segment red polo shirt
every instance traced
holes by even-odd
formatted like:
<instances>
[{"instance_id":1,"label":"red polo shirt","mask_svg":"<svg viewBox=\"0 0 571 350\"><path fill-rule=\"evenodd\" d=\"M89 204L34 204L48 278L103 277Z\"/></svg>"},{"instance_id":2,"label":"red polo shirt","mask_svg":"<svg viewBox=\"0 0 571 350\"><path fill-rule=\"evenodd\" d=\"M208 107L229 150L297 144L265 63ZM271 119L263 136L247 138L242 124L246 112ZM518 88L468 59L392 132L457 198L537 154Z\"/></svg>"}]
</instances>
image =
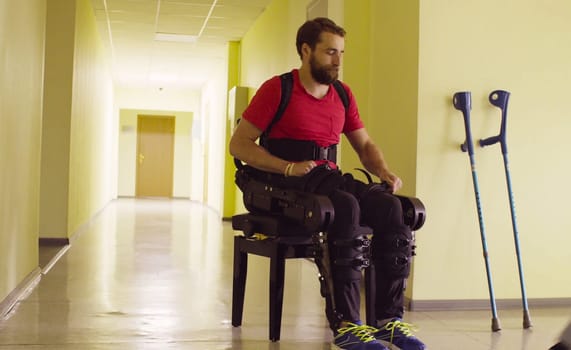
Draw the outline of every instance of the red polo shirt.
<instances>
[{"instance_id":1,"label":"red polo shirt","mask_svg":"<svg viewBox=\"0 0 571 350\"><path fill-rule=\"evenodd\" d=\"M363 123L360 118L355 98L348 86L343 83L350 102L346 114L341 98L331 85L328 92L323 98L318 99L306 92L300 81L298 69L293 69L294 82L290 101L279 122L274 125L268 138L283 138L314 141L321 147L325 147L340 143L340 133L347 133L363 127ZM243 113L243 117L261 130L265 130L275 115L277 111L281 96L281 84L279 76L275 76L268 80L259 88L248 107Z\"/></svg>"}]
</instances>

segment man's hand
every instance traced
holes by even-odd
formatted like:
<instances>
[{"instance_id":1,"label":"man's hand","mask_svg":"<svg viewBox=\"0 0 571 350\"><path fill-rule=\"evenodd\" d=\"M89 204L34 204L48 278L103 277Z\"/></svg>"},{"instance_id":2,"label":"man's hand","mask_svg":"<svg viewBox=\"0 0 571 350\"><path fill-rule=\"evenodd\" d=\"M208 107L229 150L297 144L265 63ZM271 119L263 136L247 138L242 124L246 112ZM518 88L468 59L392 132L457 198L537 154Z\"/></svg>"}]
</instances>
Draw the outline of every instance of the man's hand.
<instances>
[{"instance_id":1,"label":"man's hand","mask_svg":"<svg viewBox=\"0 0 571 350\"><path fill-rule=\"evenodd\" d=\"M383 181L387 183L390 187L392 191L393 194L402 188L402 181L399 177L388 170L383 170L385 171L382 171L379 177L381 181Z\"/></svg>"},{"instance_id":2,"label":"man's hand","mask_svg":"<svg viewBox=\"0 0 571 350\"><path fill-rule=\"evenodd\" d=\"M292 163L293 165L290 171L289 177L290 176L303 176L310 172L312 169L316 167L316 163L314 161L310 160L311 161L307 161Z\"/></svg>"},{"instance_id":3,"label":"man's hand","mask_svg":"<svg viewBox=\"0 0 571 350\"><path fill-rule=\"evenodd\" d=\"M364 166L366 170L380 178L380 180L386 182L390 187L393 193L398 191L402 186L402 180L388 169L388 166L380 149L377 147L364 128L361 128L346 134L352 146L359 156L361 162Z\"/></svg>"}]
</instances>

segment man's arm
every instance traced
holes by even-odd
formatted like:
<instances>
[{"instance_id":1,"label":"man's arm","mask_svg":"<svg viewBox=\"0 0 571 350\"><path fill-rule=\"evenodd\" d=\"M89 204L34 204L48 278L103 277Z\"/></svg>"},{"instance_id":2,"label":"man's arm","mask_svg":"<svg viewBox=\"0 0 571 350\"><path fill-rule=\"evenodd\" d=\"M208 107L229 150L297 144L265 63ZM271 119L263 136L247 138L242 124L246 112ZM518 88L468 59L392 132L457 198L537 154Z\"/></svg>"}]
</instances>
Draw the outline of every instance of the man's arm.
<instances>
[{"instance_id":1,"label":"man's arm","mask_svg":"<svg viewBox=\"0 0 571 350\"><path fill-rule=\"evenodd\" d=\"M389 184L393 190L393 192L397 192L402 187L402 183L401 179L390 171L380 148L376 145L367 132L365 128L361 128L351 132L346 134L346 135L352 146L358 155L361 162L366 170L370 172Z\"/></svg>"},{"instance_id":2,"label":"man's arm","mask_svg":"<svg viewBox=\"0 0 571 350\"><path fill-rule=\"evenodd\" d=\"M290 162L274 156L264 148L260 146L255 142L263 132L253 124L242 118L231 138L229 145L230 154L234 157L257 169L278 174L284 174L287 166ZM290 176L301 176L309 172L316 165L314 161L298 162L293 165L290 171Z\"/></svg>"}]
</instances>

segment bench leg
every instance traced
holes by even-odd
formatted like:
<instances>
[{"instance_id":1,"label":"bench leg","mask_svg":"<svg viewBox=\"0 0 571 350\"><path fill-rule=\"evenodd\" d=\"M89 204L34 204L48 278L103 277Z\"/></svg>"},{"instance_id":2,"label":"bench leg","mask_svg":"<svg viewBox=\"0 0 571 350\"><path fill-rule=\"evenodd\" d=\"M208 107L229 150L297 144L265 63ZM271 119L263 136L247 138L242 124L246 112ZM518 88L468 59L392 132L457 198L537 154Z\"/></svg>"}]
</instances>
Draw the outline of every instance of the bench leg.
<instances>
[{"instance_id":1,"label":"bench leg","mask_svg":"<svg viewBox=\"0 0 571 350\"><path fill-rule=\"evenodd\" d=\"M285 259L280 248L276 245L271 257L270 258L270 297L269 314L270 322L269 337L272 342L279 341L280 337L282 313L284 289Z\"/></svg>"},{"instance_id":2,"label":"bench leg","mask_svg":"<svg viewBox=\"0 0 571 350\"><path fill-rule=\"evenodd\" d=\"M241 251L241 237L235 237L234 242L234 251L233 274L233 283L232 306L232 325L235 327L241 326L242 322L243 310L245 294L245 289L247 273L248 258L248 254Z\"/></svg>"}]
</instances>

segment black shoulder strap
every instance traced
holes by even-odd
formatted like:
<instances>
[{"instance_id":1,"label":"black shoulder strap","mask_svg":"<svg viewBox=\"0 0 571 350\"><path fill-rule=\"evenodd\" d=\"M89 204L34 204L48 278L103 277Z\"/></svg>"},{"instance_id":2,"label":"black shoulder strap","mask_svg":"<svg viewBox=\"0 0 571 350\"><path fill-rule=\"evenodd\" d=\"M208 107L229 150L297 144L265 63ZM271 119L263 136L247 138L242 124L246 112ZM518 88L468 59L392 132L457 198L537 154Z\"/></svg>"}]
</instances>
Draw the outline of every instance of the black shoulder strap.
<instances>
[{"instance_id":1,"label":"black shoulder strap","mask_svg":"<svg viewBox=\"0 0 571 350\"><path fill-rule=\"evenodd\" d=\"M280 75L281 87L281 96L277 111L272 120L268 126L262 134L260 138L260 145L265 146L269 134L274 125L280 120L289 102L293 88L293 76L292 72L287 72Z\"/></svg>"},{"instance_id":2,"label":"black shoulder strap","mask_svg":"<svg viewBox=\"0 0 571 350\"><path fill-rule=\"evenodd\" d=\"M290 100L293 87L293 72L287 72L280 75L281 85L281 96L279 105L275 115L270 123L266 129L260 137L260 145L265 147L270 132L274 125L280 120L284 113ZM346 111L348 110L350 101L347 92L339 80L333 81L333 85L338 94L341 99Z\"/></svg>"},{"instance_id":3,"label":"black shoulder strap","mask_svg":"<svg viewBox=\"0 0 571 350\"><path fill-rule=\"evenodd\" d=\"M350 101L347 92L340 81L336 79L333 83L333 85L338 94L341 99L346 111L348 110Z\"/></svg>"}]
</instances>

